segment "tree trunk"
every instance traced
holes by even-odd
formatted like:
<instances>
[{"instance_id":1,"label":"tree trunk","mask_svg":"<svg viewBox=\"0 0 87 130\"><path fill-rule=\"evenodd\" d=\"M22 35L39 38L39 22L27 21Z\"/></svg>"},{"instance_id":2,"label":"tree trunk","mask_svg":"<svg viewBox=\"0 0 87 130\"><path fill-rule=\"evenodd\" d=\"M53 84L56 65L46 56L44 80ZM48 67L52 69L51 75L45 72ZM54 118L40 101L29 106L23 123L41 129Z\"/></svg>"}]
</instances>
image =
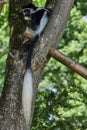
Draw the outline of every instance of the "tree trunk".
<instances>
[{"instance_id":1,"label":"tree trunk","mask_svg":"<svg viewBox=\"0 0 87 130\"><path fill-rule=\"evenodd\" d=\"M0 130L27 130L27 129L23 115L22 104L21 98L22 92L22 88L23 78L26 62L27 53L28 49L27 50L28 44L26 43L27 44L23 44L25 40L25 39L22 34L26 27L24 22L23 17L21 13L21 7L25 2L27 3L32 1L30 0L26 2L25 0L13 0L15 1L10 1L9 14L9 22L11 30L10 43L9 48L9 52L7 60L5 77L5 81L3 91L1 96L0 105ZM51 16L48 24L46 28L37 45L34 50L32 62L33 80L33 84L34 90L32 106L32 114L30 123L29 128L28 130L29 130L31 125L34 108L34 102L37 89L38 86L40 81L41 73L43 69L48 61L47 55L51 47L56 47L56 45L60 40L63 34L66 24L68 18L73 2L73 0L72 1L68 0L56 0L56 5Z\"/></svg>"}]
</instances>

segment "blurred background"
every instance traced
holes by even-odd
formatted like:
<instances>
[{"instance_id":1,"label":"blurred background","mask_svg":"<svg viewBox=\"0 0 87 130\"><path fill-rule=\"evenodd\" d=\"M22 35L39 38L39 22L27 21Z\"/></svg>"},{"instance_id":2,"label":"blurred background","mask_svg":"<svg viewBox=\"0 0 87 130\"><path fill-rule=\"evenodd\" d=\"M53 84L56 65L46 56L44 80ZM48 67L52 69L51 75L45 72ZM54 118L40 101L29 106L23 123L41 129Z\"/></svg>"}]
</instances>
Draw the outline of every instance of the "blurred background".
<instances>
[{"instance_id":1,"label":"blurred background","mask_svg":"<svg viewBox=\"0 0 87 130\"><path fill-rule=\"evenodd\" d=\"M70 69L59 63L55 60L51 59L45 68L42 74L41 82L38 89L36 100L36 104L33 121L32 128L31 130L87 130L87 81L72 71ZM65 32L61 41L57 48L60 51L72 59L76 61L82 65L87 68L87 0L75 0L73 7L71 11L70 15ZM8 15L8 5L5 5L0 15L0 94L1 94L3 86L4 81L5 69L7 55L9 48L9 36ZM33 0L33 2L36 6L43 7L44 7L46 0Z\"/></svg>"}]
</instances>

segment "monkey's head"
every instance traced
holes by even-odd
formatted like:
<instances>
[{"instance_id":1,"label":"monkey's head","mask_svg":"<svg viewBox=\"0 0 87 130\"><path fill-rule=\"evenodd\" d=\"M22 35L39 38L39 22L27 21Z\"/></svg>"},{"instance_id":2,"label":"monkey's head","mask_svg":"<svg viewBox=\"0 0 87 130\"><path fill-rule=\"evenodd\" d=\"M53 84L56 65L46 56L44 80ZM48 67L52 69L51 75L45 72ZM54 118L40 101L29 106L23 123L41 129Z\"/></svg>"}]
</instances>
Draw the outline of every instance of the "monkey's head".
<instances>
[{"instance_id":1,"label":"monkey's head","mask_svg":"<svg viewBox=\"0 0 87 130\"><path fill-rule=\"evenodd\" d=\"M27 4L29 5L25 5L22 7L23 11L24 19L27 21L31 20L31 15L33 11L37 9L37 7L36 7L32 4Z\"/></svg>"}]
</instances>

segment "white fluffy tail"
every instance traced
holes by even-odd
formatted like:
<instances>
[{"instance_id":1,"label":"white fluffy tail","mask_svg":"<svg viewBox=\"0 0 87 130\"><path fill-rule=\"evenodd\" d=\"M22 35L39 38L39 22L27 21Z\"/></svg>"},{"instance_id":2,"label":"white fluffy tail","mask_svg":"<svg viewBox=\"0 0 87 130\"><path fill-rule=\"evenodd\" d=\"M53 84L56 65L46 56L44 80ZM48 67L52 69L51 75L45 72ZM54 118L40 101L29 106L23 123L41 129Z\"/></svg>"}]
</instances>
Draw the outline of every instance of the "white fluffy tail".
<instances>
[{"instance_id":1,"label":"white fluffy tail","mask_svg":"<svg viewBox=\"0 0 87 130\"><path fill-rule=\"evenodd\" d=\"M29 124L31 113L31 109L32 101L33 91L32 78L32 74L31 69L27 69L24 77L23 87L22 96L22 102L24 115L26 122L27 126Z\"/></svg>"}]
</instances>

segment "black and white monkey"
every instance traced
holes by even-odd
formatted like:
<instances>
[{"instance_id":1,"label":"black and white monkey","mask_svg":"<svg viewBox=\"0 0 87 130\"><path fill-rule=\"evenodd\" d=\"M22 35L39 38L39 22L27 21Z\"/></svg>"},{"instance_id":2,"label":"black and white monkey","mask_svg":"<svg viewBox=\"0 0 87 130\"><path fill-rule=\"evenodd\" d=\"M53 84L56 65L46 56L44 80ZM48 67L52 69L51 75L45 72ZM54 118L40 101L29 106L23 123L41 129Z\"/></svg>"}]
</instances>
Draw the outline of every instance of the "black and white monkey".
<instances>
[{"instance_id":1,"label":"black and white monkey","mask_svg":"<svg viewBox=\"0 0 87 130\"><path fill-rule=\"evenodd\" d=\"M31 114L31 110L33 91L32 78L31 63L31 59L33 51L34 46L39 38L47 23L49 19L50 13L51 15L51 10L46 8L40 8L36 7L32 4L28 4L28 5L23 6L23 12L24 18L26 21L31 20L31 29L34 31L35 35L32 40L30 44L28 54L26 67L26 71L24 77L23 87L22 96L22 102L24 114L25 119L27 124L29 124L29 122Z\"/></svg>"}]
</instances>

